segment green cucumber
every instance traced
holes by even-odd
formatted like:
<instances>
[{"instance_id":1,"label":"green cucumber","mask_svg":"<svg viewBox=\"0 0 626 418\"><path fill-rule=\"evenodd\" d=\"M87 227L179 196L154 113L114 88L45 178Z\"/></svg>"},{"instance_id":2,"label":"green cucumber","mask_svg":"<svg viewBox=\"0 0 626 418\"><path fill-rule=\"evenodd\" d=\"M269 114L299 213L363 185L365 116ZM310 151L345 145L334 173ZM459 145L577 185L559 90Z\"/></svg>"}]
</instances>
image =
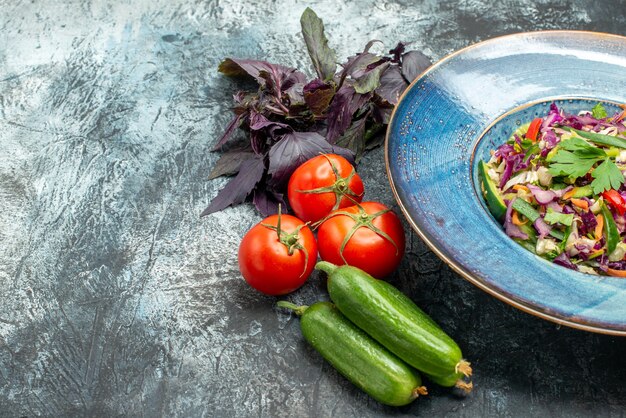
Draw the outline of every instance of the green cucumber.
<instances>
[{"instance_id":1,"label":"green cucumber","mask_svg":"<svg viewBox=\"0 0 626 418\"><path fill-rule=\"evenodd\" d=\"M540 213L530 204L524 200L520 198L515 198L511 203L513 209L517 210L520 214L524 216L534 223L540 217ZM563 240L565 234L561 231L553 228L550 232L550 235L559 240Z\"/></svg>"},{"instance_id":2,"label":"green cucumber","mask_svg":"<svg viewBox=\"0 0 626 418\"><path fill-rule=\"evenodd\" d=\"M615 222L612 214L604 202L603 202L601 206L601 213L604 219L604 229L606 237L607 255L611 254L616 248L618 243L620 242L620 235Z\"/></svg>"},{"instance_id":3,"label":"green cucumber","mask_svg":"<svg viewBox=\"0 0 626 418\"><path fill-rule=\"evenodd\" d=\"M330 364L355 385L381 403L393 406L402 406L410 403L420 395L428 394L422 383L420 375L397 357L348 320L331 302L318 302L308 307L295 305L281 300L277 306L294 310L301 318L300 326L304 337Z\"/></svg>"},{"instance_id":4,"label":"green cucumber","mask_svg":"<svg viewBox=\"0 0 626 418\"><path fill-rule=\"evenodd\" d=\"M574 198L589 197L593 195L593 190L591 186L589 185L584 185L586 186L575 187L571 190L573 190L572 194L570 198Z\"/></svg>"},{"instance_id":5,"label":"green cucumber","mask_svg":"<svg viewBox=\"0 0 626 418\"><path fill-rule=\"evenodd\" d=\"M425 375L427 379L436 384L445 387L450 387L454 386L462 390L466 393L470 393L473 388L473 382L466 382L463 380L459 379L456 373L449 374L451 375L440 377L442 376L437 376Z\"/></svg>"},{"instance_id":6,"label":"green cucumber","mask_svg":"<svg viewBox=\"0 0 626 418\"><path fill-rule=\"evenodd\" d=\"M479 173L484 196L488 207L494 218L501 222L504 220L507 208L505 204L498 188L488 174L488 166L484 161L480 161L479 166Z\"/></svg>"},{"instance_id":7,"label":"green cucumber","mask_svg":"<svg viewBox=\"0 0 626 418\"><path fill-rule=\"evenodd\" d=\"M585 139L596 144L619 148L626 149L626 140L615 136L608 135L578 130L570 127L565 127L563 128L571 132L572 132Z\"/></svg>"},{"instance_id":8,"label":"green cucumber","mask_svg":"<svg viewBox=\"0 0 626 418\"><path fill-rule=\"evenodd\" d=\"M327 262L321 261L316 264L317 269L325 271L328 275L328 291L331 299L337 307L346 317L405 362L426 374L444 379L453 374L456 378L451 386L464 377L471 375L471 368L469 363L463 360L460 348L429 316L420 309L405 295L387 282L376 279L360 269L350 266L336 266Z\"/></svg>"}]
</instances>

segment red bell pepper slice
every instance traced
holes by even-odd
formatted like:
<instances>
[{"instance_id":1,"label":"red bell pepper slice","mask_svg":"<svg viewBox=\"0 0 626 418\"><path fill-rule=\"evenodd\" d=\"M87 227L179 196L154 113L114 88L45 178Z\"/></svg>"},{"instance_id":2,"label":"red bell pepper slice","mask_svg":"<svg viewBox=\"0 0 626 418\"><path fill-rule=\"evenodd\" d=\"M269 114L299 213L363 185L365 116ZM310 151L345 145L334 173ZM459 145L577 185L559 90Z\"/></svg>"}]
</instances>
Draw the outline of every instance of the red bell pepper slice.
<instances>
[{"instance_id":1,"label":"red bell pepper slice","mask_svg":"<svg viewBox=\"0 0 626 418\"><path fill-rule=\"evenodd\" d=\"M614 189L609 190L602 193L602 197L622 216L626 211L626 202L622 196Z\"/></svg>"},{"instance_id":2,"label":"red bell pepper slice","mask_svg":"<svg viewBox=\"0 0 626 418\"><path fill-rule=\"evenodd\" d=\"M537 140L538 133L542 123L543 123L543 119L541 118L535 118L530 124L528 129L525 135L526 138L534 142Z\"/></svg>"}]
</instances>

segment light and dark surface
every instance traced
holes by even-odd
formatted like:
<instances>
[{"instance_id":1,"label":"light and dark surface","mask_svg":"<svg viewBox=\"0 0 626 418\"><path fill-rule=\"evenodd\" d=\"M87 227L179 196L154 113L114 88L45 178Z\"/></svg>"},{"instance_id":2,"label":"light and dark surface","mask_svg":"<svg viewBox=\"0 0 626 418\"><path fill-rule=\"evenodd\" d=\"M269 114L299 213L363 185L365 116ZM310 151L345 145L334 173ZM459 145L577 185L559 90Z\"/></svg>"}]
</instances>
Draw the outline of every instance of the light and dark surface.
<instances>
[{"instance_id":1,"label":"light and dark surface","mask_svg":"<svg viewBox=\"0 0 626 418\"><path fill-rule=\"evenodd\" d=\"M566 28L626 34L626 3L622 0L602 2L556 1L486 2L391 1L338 4L329 1L295 2L206 2L157 0L128 2L3 2L0 17L0 364L0 416L404 416L623 416L626 410L626 340L561 328L513 309L478 290L451 271L409 230L408 252L399 271L390 278L456 338L475 368L475 392L465 399L433 387L430 395L405 408L385 408L356 390L303 343L297 320L273 308L276 299L252 292L237 273L236 248L246 230L260 220L250 205L242 206L201 219L197 216L227 180L204 180L218 156L207 151L228 121L231 96L238 85L215 72L218 61L227 56L262 58L310 71L297 19L309 5L325 20L330 42L342 59L357 51L370 39L381 39L389 48L399 40L410 41L436 59L464 46L498 35L528 30ZM367 154L358 169L366 184L366 198L394 204L384 169L382 149ZM288 299L303 304L326 298L323 279L317 275Z\"/></svg>"}]
</instances>

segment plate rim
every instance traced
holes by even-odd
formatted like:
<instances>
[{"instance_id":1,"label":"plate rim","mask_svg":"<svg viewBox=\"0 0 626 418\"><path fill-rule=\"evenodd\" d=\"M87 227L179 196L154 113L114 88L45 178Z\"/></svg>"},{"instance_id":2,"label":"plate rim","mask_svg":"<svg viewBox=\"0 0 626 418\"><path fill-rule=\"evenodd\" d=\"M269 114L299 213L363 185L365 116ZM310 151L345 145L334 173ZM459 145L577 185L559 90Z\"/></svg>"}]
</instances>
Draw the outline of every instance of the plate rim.
<instances>
[{"instance_id":1,"label":"plate rim","mask_svg":"<svg viewBox=\"0 0 626 418\"><path fill-rule=\"evenodd\" d=\"M507 38L518 37L524 37L536 35L565 35L570 34L595 36L601 38L612 38L621 40L626 43L626 36L616 34L592 31L578 30L542 30L538 31L519 32L495 37L468 45L443 57L416 77L403 92L393 109L385 135L384 157L386 171L393 195L405 218L411 227L433 252L453 270L463 278L488 294L522 311L557 324L580 330L602 334L618 336L626 336L626 323L624 329L604 327L599 324L579 322L555 313L550 313L501 292L487 285L473 275L452 258L446 256L427 236L412 218L401 200L392 176L390 167L389 142L391 127L402 102L416 83L445 63L468 50L487 44L501 41Z\"/></svg>"}]
</instances>

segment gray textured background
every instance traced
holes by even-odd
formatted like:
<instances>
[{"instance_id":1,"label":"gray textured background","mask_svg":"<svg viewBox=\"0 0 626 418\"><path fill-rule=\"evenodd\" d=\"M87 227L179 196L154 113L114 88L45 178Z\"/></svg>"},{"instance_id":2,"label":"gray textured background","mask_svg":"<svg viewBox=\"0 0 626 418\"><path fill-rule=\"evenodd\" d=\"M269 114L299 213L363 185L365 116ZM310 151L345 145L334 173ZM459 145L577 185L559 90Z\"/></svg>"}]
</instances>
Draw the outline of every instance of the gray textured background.
<instances>
[{"instance_id":1,"label":"gray textured background","mask_svg":"<svg viewBox=\"0 0 626 418\"><path fill-rule=\"evenodd\" d=\"M325 20L331 44L342 60L357 51L370 39L381 39L389 48L400 40L413 42L436 60L461 47L496 35L536 29L571 28L626 34L625 1L487 1L437 2L381 1L341 2L145 0L139 1L0 1L0 6L0 410L0 416L343 416L406 415L433 416L624 416L626 403L626 340L561 328L518 311L484 294L457 276L410 233L408 251L399 271L390 279L434 317L457 340L475 367L475 392L464 400L433 386L430 396L404 408L384 408L351 386L302 341L297 320L273 309L274 299L253 292L239 276L235 252L242 235L260 219L249 204L201 219L197 216L227 180L205 181L218 155L207 152L228 121L231 96L238 85L216 73L216 66L224 56L262 58L310 71L297 19L308 4ZM394 205L385 174L381 149L367 155L358 168L367 186L366 198ZM322 280L315 276L289 299L305 304L326 297Z\"/></svg>"}]
</instances>

